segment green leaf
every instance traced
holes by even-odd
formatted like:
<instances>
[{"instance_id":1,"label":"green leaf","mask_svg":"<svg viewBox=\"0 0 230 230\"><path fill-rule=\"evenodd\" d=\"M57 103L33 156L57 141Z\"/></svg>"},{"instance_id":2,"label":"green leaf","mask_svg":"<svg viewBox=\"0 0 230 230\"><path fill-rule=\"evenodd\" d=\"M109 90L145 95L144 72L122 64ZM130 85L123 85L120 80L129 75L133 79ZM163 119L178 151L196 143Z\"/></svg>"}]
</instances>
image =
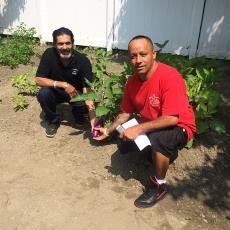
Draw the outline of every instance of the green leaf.
<instances>
[{"instance_id":1,"label":"green leaf","mask_svg":"<svg viewBox=\"0 0 230 230\"><path fill-rule=\"evenodd\" d=\"M208 69L204 68L203 70L206 75L209 75L210 71Z\"/></svg>"},{"instance_id":2,"label":"green leaf","mask_svg":"<svg viewBox=\"0 0 230 230\"><path fill-rule=\"evenodd\" d=\"M207 112L207 105L203 104L205 103L200 103L200 109L204 111L205 112Z\"/></svg>"},{"instance_id":3,"label":"green leaf","mask_svg":"<svg viewBox=\"0 0 230 230\"><path fill-rule=\"evenodd\" d=\"M197 69L195 70L198 77L198 78L203 79L203 78L199 70Z\"/></svg>"},{"instance_id":4,"label":"green leaf","mask_svg":"<svg viewBox=\"0 0 230 230\"><path fill-rule=\"evenodd\" d=\"M124 66L124 70L123 74L127 75L131 75L133 71L131 64L128 62L124 62L123 68Z\"/></svg>"},{"instance_id":5,"label":"green leaf","mask_svg":"<svg viewBox=\"0 0 230 230\"><path fill-rule=\"evenodd\" d=\"M105 96L108 98L113 98L112 85L113 82L112 79L108 78L107 80L106 78L105 85Z\"/></svg>"},{"instance_id":6,"label":"green leaf","mask_svg":"<svg viewBox=\"0 0 230 230\"><path fill-rule=\"evenodd\" d=\"M110 110L107 108L103 106L98 106L96 109L96 117L100 117L108 114Z\"/></svg>"},{"instance_id":7,"label":"green leaf","mask_svg":"<svg viewBox=\"0 0 230 230\"><path fill-rule=\"evenodd\" d=\"M205 89L201 91L200 96L205 99L208 100L219 100L220 96L218 92L213 89L211 89L205 88Z\"/></svg>"},{"instance_id":8,"label":"green leaf","mask_svg":"<svg viewBox=\"0 0 230 230\"><path fill-rule=\"evenodd\" d=\"M123 89L121 88L114 88L113 90L113 94L118 95L122 95L123 93Z\"/></svg>"},{"instance_id":9,"label":"green leaf","mask_svg":"<svg viewBox=\"0 0 230 230\"><path fill-rule=\"evenodd\" d=\"M189 149L193 146L193 137L187 144L185 147Z\"/></svg>"},{"instance_id":10,"label":"green leaf","mask_svg":"<svg viewBox=\"0 0 230 230\"><path fill-rule=\"evenodd\" d=\"M219 134L222 134L226 132L224 123L216 119L210 122L210 127L211 129Z\"/></svg>"},{"instance_id":11,"label":"green leaf","mask_svg":"<svg viewBox=\"0 0 230 230\"><path fill-rule=\"evenodd\" d=\"M120 78L120 76L115 74L110 74L109 79L109 81L114 82L118 82Z\"/></svg>"},{"instance_id":12,"label":"green leaf","mask_svg":"<svg viewBox=\"0 0 230 230\"><path fill-rule=\"evenodd\" d=\"M91 100L96 101L98 100L98 96L95 94L97 93L91 92L90 93L78 95L74 97L70 100L70 102L74 102L87 100Z\"/></svg>"},{"instance_id":13,"label":"green leaf","mask_svg":"<svg viewBox=\"0 0 230 230\"><path fill-rule=\"evenodd\" d=\"M199 134L203 133L208 130L209 126L208 127L208 122L203 120L199 120L197 121L196 122L197 130L197 134Z\"/></svg>"},{"instance_id":14,"label":"green leaf","mask_svg":"<svg viewBox=\"0 0 230 230\"><path fill-rule=\"evenodd\" d=\"M196 110L195 112L195 116L197 119L202 118L200 119L205 118L205 114L204 111L203 111L199 109L200 110Z\"/></svg>"}]
</instances>

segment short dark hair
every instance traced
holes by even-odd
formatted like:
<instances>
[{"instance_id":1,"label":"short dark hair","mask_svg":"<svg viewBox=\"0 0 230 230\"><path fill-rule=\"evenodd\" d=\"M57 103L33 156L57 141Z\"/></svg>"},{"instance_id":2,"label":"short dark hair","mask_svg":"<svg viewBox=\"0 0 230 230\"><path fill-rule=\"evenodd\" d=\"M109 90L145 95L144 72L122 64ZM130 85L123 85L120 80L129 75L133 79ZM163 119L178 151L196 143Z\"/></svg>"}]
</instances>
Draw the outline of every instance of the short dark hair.
<instances>
[{"instance_id":1,"label":"short dark hair","mask_svg":"<svg viewBox=\"0 0 230 230\"><path fill-rule=\"evenodd\" d=\"M152 47L154 50L154 45L151 39L152 38L147 37L149 36L142 35L138 35L134 37L129 41L128 46L129 48L130 43L135 40L142 39L146 39Z\"/></svg>"},{"instance_id":2,"label":"short dark hair","mask_svg":"<svg viewBox=\"0 0 230 230\"><path fill-rule=\"evenodd\" d=\"M53 37L53 43L56 44L57 40L57 36L64 35L69 35L71 38L72 42L74 42L74 36L71 30L67 28L63 27L60 28L55 30L54 30L52 35Z\"/></svg>"}]
</instances>

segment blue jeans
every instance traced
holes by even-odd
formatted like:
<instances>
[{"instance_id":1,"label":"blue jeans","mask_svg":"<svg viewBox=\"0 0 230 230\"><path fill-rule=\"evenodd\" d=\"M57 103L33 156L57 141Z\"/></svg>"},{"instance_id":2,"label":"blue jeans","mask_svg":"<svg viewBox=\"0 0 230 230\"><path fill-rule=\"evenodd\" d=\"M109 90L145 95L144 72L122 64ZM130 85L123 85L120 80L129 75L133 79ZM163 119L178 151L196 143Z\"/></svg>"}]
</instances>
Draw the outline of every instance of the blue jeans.
<instances>
[{"instance_id":1,"label":"blue jeans","mask_svg":"<svg viewBox=\"0 0 230 230\"><path fill-rule=\"evenodd\" d=\"M84 101L74 102L75 103L70 103L70 98L68 94L66 93L64 89L47 87L44 87L40 89L38 93L37 98L45 115L45 119L50 123L56 124L60 122L60 116L61 115L56 112L56 106L61 103L68 102L71 104L72 108L72 113L76 121L77 122L82 119L83 115L84 114L88 112L88 110Z\"/></svg>"}]
</instances>

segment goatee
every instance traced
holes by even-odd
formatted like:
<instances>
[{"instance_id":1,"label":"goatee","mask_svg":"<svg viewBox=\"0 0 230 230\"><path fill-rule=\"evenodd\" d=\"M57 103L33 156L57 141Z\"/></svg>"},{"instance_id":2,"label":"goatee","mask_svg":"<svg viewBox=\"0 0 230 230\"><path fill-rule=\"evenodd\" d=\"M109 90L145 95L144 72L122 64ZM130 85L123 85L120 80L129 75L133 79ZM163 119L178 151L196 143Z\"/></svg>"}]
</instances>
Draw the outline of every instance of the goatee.
<instances>
[{"instance_id":1,"label":"goatee","mask_svg":"<svg viewBox=\"0 0 230 230\"><path fill-rule=\"evenodd\" d=\"M70 59L72 55L71 51L69 54L65 54L59 53L61 59Z\"/></svg>"}]
</instances>

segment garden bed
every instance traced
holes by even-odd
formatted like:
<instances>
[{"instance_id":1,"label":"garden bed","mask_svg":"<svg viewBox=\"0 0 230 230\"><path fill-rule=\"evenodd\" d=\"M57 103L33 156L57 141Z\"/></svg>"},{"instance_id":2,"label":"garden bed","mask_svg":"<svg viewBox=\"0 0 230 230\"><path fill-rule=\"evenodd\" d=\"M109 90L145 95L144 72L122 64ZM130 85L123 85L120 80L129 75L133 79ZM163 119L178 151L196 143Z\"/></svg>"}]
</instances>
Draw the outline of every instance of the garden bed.
<instances>
[{"instance_id":1,"label":"garden bed","mask_svg":"<svg viewBox=\"0 0 230 230\"><path fill-rule=\"evenodd\" d=\"M142 186L145 182L147 173L151 172L151 166L141 155L135 154L119 155L115 143L109 142L100 145L91 140L89 126L83 130L75 129L69 106L64 104L61 111L62 123L55 138L49 139L45 136L44 127L40 107L35 97L29 97L29 108L23 111L14 112L11 97L17 92L11 85L10 78L15 75L31 72L34 66L38 66L39 58L33 57L33 64L19 65L16 69L0 66L0 166L1 173L0 188L0 228L6 230L16 229L21 230L70 229L117 229L121 230L158 229L230 229L230 172L230 146L228 129L230 131L230 73L229 62L224 62L224 76L216 86L224 99L224 103L217 116L226 124L226 134L218 135L210 132L199 136L190 150L183 149L175 163L170 166L167 178L170 184L170 189L167 197L154 207L146 210L141 210L134 207L133 201L142 192ZM127 59L117 54L113 59L111 71L118 72L122 71L120 59Z\"/></svg>"}]
</instances>

